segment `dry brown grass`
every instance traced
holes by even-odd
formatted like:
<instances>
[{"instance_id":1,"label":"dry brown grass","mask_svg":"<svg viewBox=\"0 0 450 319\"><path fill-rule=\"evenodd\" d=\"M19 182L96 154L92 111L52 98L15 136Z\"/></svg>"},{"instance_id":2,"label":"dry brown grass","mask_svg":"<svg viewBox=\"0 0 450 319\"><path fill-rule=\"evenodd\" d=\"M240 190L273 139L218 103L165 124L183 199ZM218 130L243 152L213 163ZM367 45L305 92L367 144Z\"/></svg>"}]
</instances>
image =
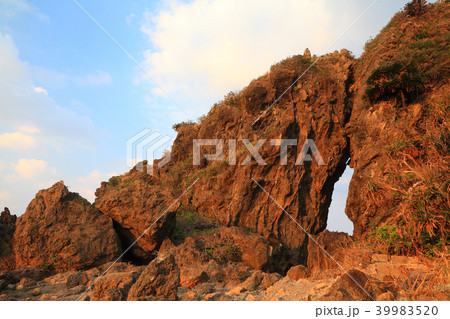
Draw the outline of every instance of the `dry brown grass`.
<instances>
[{"instance_id":1,"label":"dry brown grass","mask_svg":"<svg viewBox=\"0 0 450 319\"><path fill-rule=\"evenodd\" d=\"M450 290L448 261L446 257L444 256L437 259L432 262L428 261L428 270L425 272L419 272L416 270L406 269L402 269L400 275L391 279L391 281L398 292L398 299L403 300L437 300L441 301L446 300L450 300Z\"/></svg>"},{"instance_id":2,"label":"dry brown grass","mask_svg":"<svg viewBox=\"0 0 450 319\"><path fill-rule=\"evenodd\" d=\"M450 99L444 88L440 93L421 105L417 104L419 116L410 114L410 110L396 110L396 120L388 124L389 136L385 137L385 155L387 159L381 170L381 174L368 183L366 199L380 209L382 223L370 233L374 249L386 253L409 254L421 254L438 257L443 254L447 253L450 233L449 223L450 217Z\"/></svg>"}]
</instances>

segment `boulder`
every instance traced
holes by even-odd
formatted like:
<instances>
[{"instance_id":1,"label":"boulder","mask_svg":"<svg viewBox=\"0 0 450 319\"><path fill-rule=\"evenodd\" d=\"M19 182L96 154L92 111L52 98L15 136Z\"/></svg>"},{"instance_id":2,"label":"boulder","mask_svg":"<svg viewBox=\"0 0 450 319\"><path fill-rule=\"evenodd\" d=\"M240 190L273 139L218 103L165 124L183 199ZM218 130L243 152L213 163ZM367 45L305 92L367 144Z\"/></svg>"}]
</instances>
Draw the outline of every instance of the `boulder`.
<instances>
[{"instance_id":1,"label":"boulder","mask_svg":"<svg viewBox=\"0 0 450 319\"><path fill-rule=\"evenodd\" d=\"M108 183L103 182L101 186L96 192L95 206L104 214L113 219L115 227L120 237L124 249L128 248L138 237L139 239L133 246L128 253L129 257L141 263L148 263L154 256L154 252L158 250L163 240L170 236L173 232L176 222L176 211L180 205L170 193L163 188L153 183L152 177L147 172L147 162L143 162L142 172L136 167L128 173L124 175L111 178Z\"/></svg>"},{"instance_id":2,"label":"boulder","mask_svg":"<svg viewBox=\"0 0 450 319\"><path fill-rule=\"evenodd\" d=\"M342 263L346 257L346 249L350 248L353 242L351 238L347 233L339 232L333 232L325 230L314 237L317 243L310 239L307 247L308 251L307 267L313 273L320 273L329 270L338 269L339 267L335 261ZM332 257L331 258L325 253L323 249Z\"/></svg>"},{"instance_id":3,"label":"boulder","mask_svg":"<svg viewBox=\"0 0 450 319\"><path fill-rule=\"evenodd\" d=\"M202 269L198 267L194 266L189 266L191 267L185 267L181 268L180 273L180 285L183 287L191 288L191 289L202 283L206 282L209 278L208 274Z\"/></svg>"},{"instance_id":4,"label":"boulder","mask_svg":"<svg viewBox=\"0 0 450 319\"><path fill-rule=\"evenodd\" d=\"M113 227L112 220L93 207L89 202L76 193L70 193L62 181L45 190L40 190L28 206L25 214L19 217L16 223L16 229L13 239L13 247L15 254L16 268L35 267L60 271L81 269L103 264L114 259L120 254L121 250L119 239Z\"/></svg>"},{"instance_id":5,"label":"boulder","mask_svg":"<svg viewBox=\"0 0 450 319\"><path fill-rule=\"evenodd\" d=\"M311 58L311 53L309 49L307 47L304 52L303 56L307 58Z\"/></svg>"},{"instance_id":6,"label":"boulder","mask_svg":"<svg viewBox=\"0 0 450 319\"><path fill-rule=\"evenodd\" d=\"M177 264L179 268L186 267L197 266L208 260L208 256L205 253L203 249L201 249L202 244L203 244L201 240L196 240L191 237L187 237L184 242L184 243L178 246L174 249L175 259ZM161 253L162 254L166 253L163 250Z\"/></svg>"},{"instance_id":7,"label":"boulder","mask_svg":"<svg viewBox=\"0 0 450 319\"><path fill-rule=\"evenodd\" d=\"M159 255L147 266L138 279L130 289L127 300L136 301L168 300L177 300L177 289L180 284L180 271L175 261L174 255L169 253Z\"/></svg>"},{"instance_id":8,"label":"boulder","mask_svg":"<svg viewBox=\"0 0 450 319\"><path fill-rule=\"evenodd\" d=\"M279 280L281 276L275 274L271 274L265 273L259 270L257 270L252 273L252 275L243 282L230 290L227 294L230 295L253 291L260 289L260 290L264 290L270 287Z\"/></svg>"},{"instance_id":9,"label":"boulder","mask_svg":"<svg viewBox=\"0 0 450 319\"><path fill-rule=\"evenodd\" d=\"M238 248L241 254L241 260L255 269L262 270L268 269L271 261L271 248L267 240L259 235L238 227L221 227L219 231L221 236L227 237L231 238L233 242Z\"/></svg>"},{"instance_id":10,"label":"boulder","mask_svg":"<svg viewBox=\"0 0 450 319\"><path fill-rule=\"evenodd\" d=\"M369 301L373 299L372 295L368 277L365 273L355 269L351 269L340 277L329 287L327 291L321 299L323 301Z\"/></svg>"},{"instance_id":11,"label":"boulder","mask_svg":"<svg viewBox=\"0 0 450 319\"><path fill-rule=\"evenodd\" d=\"M15 262L14 255L12 247L12 240L15 229L15 225L17 217L15 215L11 215L9 209L5 207L3 211L0 216L0 270L11 270L15 268Z\"/></svg>"},{"instance_id":12,"label":"boulder","mask_svg":"<svg viewBox=\"0 0 450 319\"><path fill-rule=\"evenodd\" d=\"M297 265L292 267L291 267L287 273L287 276L291 279L296 281L307 278L309 274L309 271L305 266L301 265Z\"/></svg>"},{"instance_id":13,"label":"boulder","mask_svg":"<svg viewBox=\"0 0 450 319\"><path fill-rule=\"evenodd\" d=\"M127 300L128 294L131 288L138 278L139 276L137 272L126 272L122 273L108 273L96 280L94 284L92 295L90 300L95 301L118 301Z\"/></svg>"},{"instance_id":14,"label":"boulder","mask_svg":"<svg viewBox=\"0 0 450 319\"><path fill-rule=\"evenodd\" d=\"M68 276L66 283L66 287L69 289L73 288L80 285L85 286L89 281L89 279L86 273L84 272L78 272Z\"/></svg>"}]
</instances>

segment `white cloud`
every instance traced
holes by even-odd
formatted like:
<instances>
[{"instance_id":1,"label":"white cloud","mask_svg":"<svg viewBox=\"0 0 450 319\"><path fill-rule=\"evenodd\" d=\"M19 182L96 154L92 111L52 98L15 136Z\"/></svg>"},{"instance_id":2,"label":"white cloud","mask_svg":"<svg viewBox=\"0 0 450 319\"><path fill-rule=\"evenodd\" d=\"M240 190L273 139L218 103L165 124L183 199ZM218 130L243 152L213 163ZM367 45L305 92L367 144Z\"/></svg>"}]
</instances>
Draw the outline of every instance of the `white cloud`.
<instances>
[{"instance_id":1,"label":"white cloud","mask_svg":"<svg viewBox=\"0 0 450 319\"><path fill-rule=\"evenodd\" d=\"M42 87L34 87L34 91L37 93L41 93L45 95L49 95L48 94L47 90Z\"/></svg>"},{"instance_id":2,"label":"white cloud","mask_svg":"<svg viewBox=\"0 0 450 319\"><path fill-rule=\"evenodd\" d=\"M47 169L48 168L48 164L47 162L43 160L29 159L19 159L17 163L15 166L16 171L20 176L28 179L32 179L38 176L43 174Z\"/></svg>"},{"instance_id":3,"label":"white cloud","mask_svg":"<svg viewBox=\"0 0 450 319\"><path fill-rule=\"evenodd\" d=\"M16 172L20 177L30 181L35 185L39 187L48 187L58 180L59 174L56 168L49 165L47 161L35 159L23 159L18 159L17 163L12 164ZM23 183L23 181L20 182Z\"/></svg>"},{"instance_id":4,"label":"white cloud","mask_svg":"<svg viewBox=\"0 0 450 319\"><path fill-rule=\"evenodd\" d=\"M103 85L108 84L112 82L112 78L110 74L106 72L102 71L97 71L97 72L78 77L73 78L77 84L81 86L92 86Z\"/></svg>"},{"instance_id":5,"label":"white cloud","mask_svg":"<svg viewBox=\"0 0 450 319\"><path fill-rule=\"evenodd\" d=\"M0 147L16 150L29 150L34 148L38 145L36 139L32 136L25 134L21 132L16 132L12 133L5 133L0 135Z\"/></svg>"},{"instance_id":6,"label":"white cloud","mask_svg":"<svg viewBox=\"0 0 450 319\"><path fill-rule=\"evenodd\" d=\"M324 0L287 0L283 1L253 0L240 1L230 0L197 0L188 4L175 2L167 9L154 16L147 12L146 20L141 29L148 37L156 49L146 51L144 64L151 74L171 93L179 94L184 98L198 100L201 96L208 105L231 90L241 89L254 78L265 73L271 65L291 55L302 53L307 46L315 53L325 49L334 37L333 16Z\"/></svg>"},{"instance_id":7,"label":"white cloud","mask_svg":"<svg viewBox=\"0 0 450 319\"><path fill-rule=\"evenodd\" d=\"M125 19L127 23L127 24L131 24L132 22L136 17L137 16L133 13L130 14L125 17Z\"/></svg>"},{"instance_id":8,"label":"white cloud","mask_svg":"<svg viewBox=\"0 0 450 319\"><path fill-rule=\"evenodd\" d=\"M10 195L3 197L4 205L11 208L12 213L20 215L24 212L27 205L35 195L39 189L44 189L48 188L56 182L61 180L61 175L56 168L50 165L47 161L33 158L22 158L13 163L5 163L5 168L9 168L8 170L4 170L1 175L0 192L7 193Z\"/></svg>"},{"instance_id":9,"label":"white cloud","mask_svg":"<svg viewBox=\"0 0 450 319\"><path fill-rule=\"evenodd\" d=\"M39 66L30 66L29 70L31 77L41 84L45 84L46 87L50 87L54 89L64 88L70 85L75 85L83 87L90 86L95 86L104 85L108 84L112 82L112 76L107 72L100 70L90 73L80 74L76 75L68 73L64 73L56 70L53 70ZM40 87L35 88L40 91Z\"/></svg>"},{"instance_id":10,"label":"white cloud","mask_svg":"<svg viewBox=\"0 0 450 319\"><path fill-rule=\"evenodd\" d=\"M0 105L0 124L4 127L15 127L24 126L35 127L40 130L42 137L52 142L62 144L68 140L71 142L71 147L77 146L73 142L92 144L95 139L96 135L100 133L99 129L95 127L89 117L80 115L70 109L62 107L55 102L52 98L44 94L36 92L28 63L22 61L18 58L19 53L12 40L11 36L0 33L0 96L2 96L2 102Z\"/></svg>"},{"instance_id":11,"label":"white cloud","mask_svg":"<svg viewBox=\"0 0 450 319\"><path fill-rule=\"evenodd\" d=\"M55 88L59 88L64 86L69 83L71 78L68 74L58 71L53 70L39 66L30 66L29 69L32 78L36 80L39 83L45 83L45 86Z\"/></svg>"},{"instance_id":12,"label":"white cloud","mask_svg":"<svg viewBox=\"0 0 450 319\"><path fill-rule=\"evenodd\" d=\"M18 127L18 131L31 134L35 134L40 132L39 128L38 128L34 126L29 126L23 125Z\"/></svg>"},{"instance_id":13,"label":"white cloud","mask_svg":"<svg viewBox=\"0 0 450 319\"><path fill-rule=\"evenodd\" d=\"M111 177L118 174L116 173L103 173L98 170L94 170L87 176L81 176L76 178L74 182L71 183L71 191L78 192L82 196L92 202L95 200L95 193L96 189L100 187L102 181L107 181Z\"/></svg>"},{"instance_id":14,"label":"white cloud","mask_svg":"<svg viewBox=\"0 0 450 319\"><path fill-rule=\"evenodd\" d=\"M27 204L35 195L39 189L47 188L62 179L68 179L78 168L64 166L67 171L59 172L55 167L56 163L63 161L73 163L75 158L79 159L85 147L95 149L96 143L105 133L94 125L89 117L81 114L80 107L75 108L73 104L69 102L67 107L60 106L48 95L44 93L34 81L36 70L26 62L19 59L19 53L11 36L0 33L0 125L3 129L0 133L0 146L21 151L29 149L27 158L20 158L24 156L13 152L6 152L2 158L6 162L1 162L0 191L8 191L10 195L5 204L19 214L23 213ZM74 77L59 74L63 84L71 84L75 82ZM101 80L88 78L92 82L101 82ZM29 148L39 145L33 149Z\"/></svg>"},{"instance_id":15,"label":"white cloud","mask_svg":"<svg viewBox=\"0 0 450 319\"><path fill-rule=\"evenodd\" d=\"M271 65L293 55L302 54L307 47L315 54L319 55L346 48L359 55L369 36L374 36L402 6L401 2L376 3L355 25L348 29L355 21L373 2L372 0L351 0L347 1L325 0L285 0L281 1L261 0L194 0L187 2L173 0L157 13L146 11L141 29L149 40L149 49L143 53L144 57L143 64L153 78L158 82L184 107L197 116L208 111L212 104L220 99L229 91L242 89L253 79L267 72ZM152 104L158 104L160 92L151 81L147 82L152 91L148 94ZM140 83L146 78L143 74Z\"/></svg>"},{"instance_id":16,"label":"white cloud","mask_svg":"<svg viewBox=\"0 0 450 319\"><path fill-rule=\"evenodd\" d=\"M40 12L38 8L34 5L24 0L0 0L0 17L7 18L12 18L16 17L21 13L25 13L30 14L37 17L42 21L48 22L49 18Z\"/></svg>"}]
</instances>

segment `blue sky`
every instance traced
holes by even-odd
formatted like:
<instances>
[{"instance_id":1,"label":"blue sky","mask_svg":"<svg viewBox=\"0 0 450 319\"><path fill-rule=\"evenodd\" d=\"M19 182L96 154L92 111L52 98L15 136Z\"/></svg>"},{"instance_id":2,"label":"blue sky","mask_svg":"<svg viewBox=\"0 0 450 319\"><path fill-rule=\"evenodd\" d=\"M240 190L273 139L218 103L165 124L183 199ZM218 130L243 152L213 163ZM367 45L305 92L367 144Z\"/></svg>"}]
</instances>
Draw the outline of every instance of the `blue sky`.
<instances>
[{"instance_id":1,"label":"blue sky","mask_svg":"<svg viewBox=\"0 0 450 319\"><path fill-rule=\"evenodd\" d=\"M268 71L270 65L291 55L302 53L307 46L316 55L346 47L358 56L368 38L375 35L407 1L380 0L332 48L328 47L374 1L366 0L294 0L272 1L259 0L129 1L81 0L77 1L148 71L146 75L72 0L53 1L0 0L0 159L0 205L8 206L13 213L20 215L38 190L49 187L55 181L64 180L71 190L78 192L92 201L94 192L102 180L126 171L125 142L129 137L147 127L175 137L175 133L171 128L174 123L189 119L187 112L195 119L206 112L229 91L242 89L252 79ZM335 196L345 203L346 183L340 181ZM185 111L181 109L149 79L147 75L156 80ZM332 210L343 210L342 203Z\"/></svg>"}]
</instances>

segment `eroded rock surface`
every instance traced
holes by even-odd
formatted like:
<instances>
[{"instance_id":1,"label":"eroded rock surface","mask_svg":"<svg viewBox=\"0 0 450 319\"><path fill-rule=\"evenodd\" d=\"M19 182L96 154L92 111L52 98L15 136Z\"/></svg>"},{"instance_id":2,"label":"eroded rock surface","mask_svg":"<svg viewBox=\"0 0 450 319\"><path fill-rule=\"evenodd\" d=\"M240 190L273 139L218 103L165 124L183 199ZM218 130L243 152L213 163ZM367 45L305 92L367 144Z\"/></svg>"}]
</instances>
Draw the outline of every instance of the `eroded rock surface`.
<instances>
[{"instance_id":1,"label":"eroded rock surface","mask_svg":"<svg viewBox=\"0 0 450 319\"><path fill-rule=\"evenodd\" d=\"M293 263L306 262L306 246L305 233L278 205L284 209L307 231L315 234L325 229L328 209L334 184L344 171L349 155L349 146L345 128L350 114L351 104L347 92L352 79L354 60L348 55L341 54L336 58L327 55L318 63L317 68L305 76L282 97L276 106L266 113L261 112L290 86L309 62L309 57L297 56L273 66L269 74L251 82L247 88L231 102L220 104L213 108L199 126L190 130L191 137L196 129L196 139L221 138L237 139L236 165L227 165L229 153L225 144L223 163L206 162L201 170L206 172L194 187L192 202L200 214L211 217L223 225L234 225L253 231L274 242L283 244L291 249ZM239 139L249 139L253 144L260 139L267 139L266 143L258 150L267 165L257 165L254 160L247 165L242 165L249 153ZM295 165L306 139L313 139L323 161L313 155L311 161L305 161L300 165ZM280 164L280 147L269 144L271 139L292 139L294 144L288 147L286 165ZM185 139L179 134L173 146L174 151L183 146L177 142ZM259 187L257 182L270 194L277 204ZM202 155L209 152L206 147Z\"/></svg>"},{"instance_id":2,"label":"eroded rock surface","mask_svg":"<svg viewBox=\"0 0 450 319\"><path fill-rule=\"evenodd\" d=\"M4 211L0 214L0 270L11 270L15 268L15 262L14 253L12 247L12 240L15 229L15 225L17 217L15 215L11 215L9 209L5 207Z\"/></svg>"},{"instance_id":3,"label":"eroded rock surface","mask_svg":"<svg viewBox=\"0 0 450 319\"><path fill-rule=\"evenodd\" d=\"M58 182L49 189L40 191L28 206L25 214L19 217L17 221L13 240L16 268L37 267L60 271L75 269L81 269L102 264L115 258L121 253L121 247L111 219L103 215L86 200L77 194L69 192L63 182Z\"/></svg>"},{"instance_id":4,"label":"eroded rock surface","mask_svg":"<svg viewBox=\"0 0 450 319\"><path fill-rule=\"evenodd\" d=\"M172 254L167 253L157 257L144 270L137 281L131 288L128 295L128 300L148 301L157 300L177 300L177 291L180 281L180 272L178 267Z\"/></svg>"},{"instance_id":5,"label":"eroded rock surface","mask_svg":"<svg viewBox=\"0 0 450 319\"><path fill-rule=\"evenodd\" d=\"M336 262L343 263L345 257L351 258L351 256L346 256L346 249L351 247L353 241L347 233L339 232L332 232L325 230L314 237L316 242L310 239L308 246L308 256L307 265L309 270L313 273L319 273L340 268Z\"/></svg>"},{"instance_id":6,"label":"eroded rock surface","mask_svg":"<svg viewBox=\"0 0 450 319\"><path fill-rule=\"evenodd\" d=\"M159 185L154 185L152 177L146 173L146 169L147 165L145 164L141 172L135 168L125 175L111 178L109 183L102 183L102 185L96 192L96 197L95 205L100 211L114 220L114 225L120 237L124 249L128 248L139 237L138 242L134 245L130 251L131 258L140 262L148 262L155 256L154 252L158 249L164 239L171 235L175 226L175 211L181 204L166 190Z\"/></svg>"}]
</instances>

